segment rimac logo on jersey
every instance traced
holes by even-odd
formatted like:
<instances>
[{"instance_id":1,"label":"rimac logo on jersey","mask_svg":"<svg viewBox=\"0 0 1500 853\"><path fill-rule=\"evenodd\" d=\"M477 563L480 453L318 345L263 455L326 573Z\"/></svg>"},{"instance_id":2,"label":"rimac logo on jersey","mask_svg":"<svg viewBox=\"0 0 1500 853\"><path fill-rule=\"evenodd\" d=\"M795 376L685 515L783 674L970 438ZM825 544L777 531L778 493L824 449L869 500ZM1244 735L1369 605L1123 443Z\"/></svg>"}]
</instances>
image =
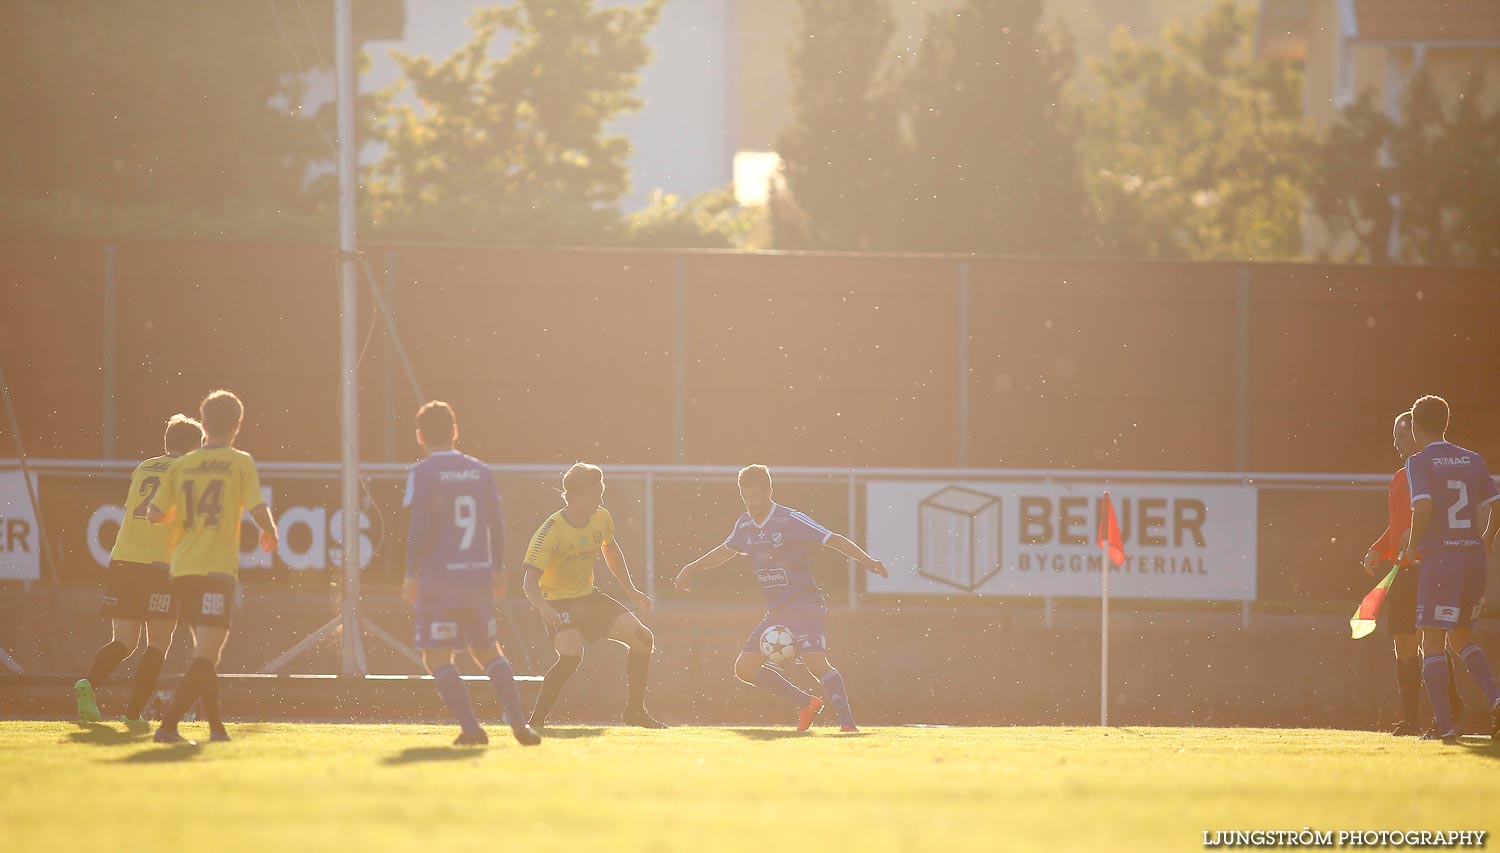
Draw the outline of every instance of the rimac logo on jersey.
<instances>
[{"instance_id":1,"label":"rimac logo on jersey","mask_svg":"<svg viewBox=\"0 0 1500 853\"><path fill-rule=\"evenodd\" d=\"M444 482L455 481L479 480L481 475L479 469L467 469L460 471L440 471L438 475L440 480Z\"/></svg>"},{"instance_id":2,"label":"rimac logo on jersey","mask_svg":"<svg viewBox=\"0 0 1500 853\"><path fill-rule=\"evenodd\" d=\"M1468 456L1461 456L1459 457L1434 457L1431 463L1435 466L1452 466L1467 465L1472 462L1472 458Z\"/></svg>"}]
</instances>

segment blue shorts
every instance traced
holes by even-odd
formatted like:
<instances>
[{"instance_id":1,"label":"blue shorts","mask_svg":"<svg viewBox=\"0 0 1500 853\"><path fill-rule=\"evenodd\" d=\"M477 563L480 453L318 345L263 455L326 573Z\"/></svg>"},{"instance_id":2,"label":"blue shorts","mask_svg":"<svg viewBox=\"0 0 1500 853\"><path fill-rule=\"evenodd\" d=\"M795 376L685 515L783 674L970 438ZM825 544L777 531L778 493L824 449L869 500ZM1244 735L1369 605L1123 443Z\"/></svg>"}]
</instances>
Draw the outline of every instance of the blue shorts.
<instances>
[{"instance_id":1,"label":"blue shorts","mask_svg":"<svg viewBox=\"0 0 1500 853\"><path fill-rule=\"evenodd\" d=\"M492 606L479 607L473 606L450 608L427 608L419 605L415 611L416 649L423 650L471 648L482 648L494 643L497 636L497 627Z\"/></svg>"},{"instance_id":2,"label":"blue shorts","mask_svg":"<svg viewBox=\"0 0 1500 853\"><path fill-rule=\"evenodd\" d=\"M1479 615L1487 581L1487 564L1484 552L1479 548L1434 550L1423 556L1419 580L1416 627L1449 630L1468 628Z\"/></svg>"},{"instance_id":3,"label":"blue shorts","mask_svg":"<svg viewBox=\"0 0 1500 853\"><path fill-rule=\"evenodd\" d=\"M795 637L799 656L807 654L824 654L827 650L825 631L826 607L822 605L800 605L769 611L748 637L741 651L748 654L761 654L760 639L765 630L774 625L783 625L789 628Z\"/></svg>"}]
</instances>

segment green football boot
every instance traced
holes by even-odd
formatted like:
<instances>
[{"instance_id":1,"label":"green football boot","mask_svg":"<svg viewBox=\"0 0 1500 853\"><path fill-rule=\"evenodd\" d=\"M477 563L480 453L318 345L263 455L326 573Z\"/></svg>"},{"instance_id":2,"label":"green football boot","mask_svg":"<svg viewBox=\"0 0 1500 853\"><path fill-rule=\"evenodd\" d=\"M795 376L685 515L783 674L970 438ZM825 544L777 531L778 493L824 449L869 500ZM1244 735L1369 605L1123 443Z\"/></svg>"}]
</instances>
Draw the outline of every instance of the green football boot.
<instances>
[{"instance_id":1,"label":"green football boot","mask_svg":"<svg viewBox=\"0 0 1500 853\"><path fill-rule=\"evenodd\" d=\"M79 722L92 723L102 722L102 716L97 706L93 689L88 679L84 678L77 681L74 686Z\"/></svg>"},{"instance_id":2,"label":"green football boot","mask_svg":"<svg viewBox=\"0 0 1500 853\"><path fill-rule=\"evenodd\" d=\"M143 718L133 719L122 715L118 718L118 722L123 723L129 732L150 732L150 723Z\"/></svg>"}]
</instances>

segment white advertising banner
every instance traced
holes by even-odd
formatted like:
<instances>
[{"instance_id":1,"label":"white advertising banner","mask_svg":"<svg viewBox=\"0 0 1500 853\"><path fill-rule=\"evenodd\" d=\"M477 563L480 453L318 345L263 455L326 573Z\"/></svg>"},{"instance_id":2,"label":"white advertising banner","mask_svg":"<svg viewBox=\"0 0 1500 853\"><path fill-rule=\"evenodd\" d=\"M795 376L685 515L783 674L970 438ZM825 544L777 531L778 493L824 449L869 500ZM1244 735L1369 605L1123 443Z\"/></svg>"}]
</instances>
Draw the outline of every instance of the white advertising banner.
<instances>
[{"instance_id":1,"label":"white advertising banner","mask_svg":"<svg viewBox=\"0 0 1500 853\"><path fill-rule=\"evenodd\" d=\"M40 579L40 543L34 511L29 499L25 479L20 471L0 472L0 580L13 580L34 581Z\"/></svg>"},{"instance_id":2,"label":"white advertising banner","mask_svg":"<svg viewBox=\"0 0 1500 853\"><path fill-rule=\"evenodd\" d=\"M1033 481L956 482L895 480L867 482L865 530L868 552L888 565L892 577L867 584L867 594L962 594L1008 596L1099 596L1104 558L1096 543L1102 491L1109 488L1123 537L1127 561L1110 574L1111 597L1158 599L1253 600L1256 594L1257 492L1250 486L1179 483L1115 483L1037 480Z\"/></svg>"}]
</instances>

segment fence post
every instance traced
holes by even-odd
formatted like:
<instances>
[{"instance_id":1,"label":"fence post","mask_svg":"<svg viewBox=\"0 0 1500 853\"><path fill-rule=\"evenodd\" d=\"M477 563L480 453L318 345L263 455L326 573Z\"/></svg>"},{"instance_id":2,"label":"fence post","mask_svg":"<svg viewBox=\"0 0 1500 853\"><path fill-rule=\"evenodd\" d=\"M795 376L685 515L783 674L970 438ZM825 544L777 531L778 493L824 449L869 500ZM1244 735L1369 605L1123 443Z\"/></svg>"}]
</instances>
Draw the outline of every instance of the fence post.
<instances>
[{"instance_id":1,"label":"fence post","mask_svg":"<svg viewBox=\"0 0 1500 853\"><path fill-rule=\"evenodd\" d=\"M1250 396L1251 362L1250 323L1252 278L1249 267L1242 266L1237 269L1235 289L1236 305L1235 313L1236 365L1234 408L1235 424L1235 467L1240 472L1248 471L1250 466Z\"/></svg>"},{"instance_id":2,"label":"fence post","mask_svg":"<svg viewBox=\"0 0 1500 853\"><path fill-rule=\"evenodd\" d=\"M956 325L957 367L957 467L966 468L971 466L970 358L970 339L972 332L971 312L972 308L972 265L968 262L961 262L958 267L957 310Z\"/></svg>"},{"instance_id":3,"label":"fence post","mask_svg":"<svg viewBox=\"0 0 1500 853\"><path fill-rule=\"evenodd\" d=\"M654 471L648 470L644 476L645 497L644 502L646 536L645 549L646 595L655 602L655 546L654 501Z\"/></svg>"},{"instance_id":4,"label":"fence post","mask_svg":"<svg viewBox=\"0 0 1500 853\"><path fill-rule=\"evenodd\" d=\"M685 464L686 458L688 343L688 303L686 262L684 256L674 256L674 334L673 357L674 372L673 393L673 461L677 464Z\"/></svg>"},{"instance_id":5,"label":"fence post","mask_svg":"<svg viewBox=\"0 0 1500 853\"><path fill-rule=\"evenodd\" d=\"M856 536L857 514L857 482L855 473L852 469L848 475L848 492L847 496L848 504L848 534L851 538ZM852 610L858 606L858 579L859 567L852 558L847 561L849 570L848 607Z\"/></svg>"},{"instance_id":6,"label":"fence post","mask_svg":"<svg viewBox=\"0 0 1500 853\"><path fill-rule=\"evenodd\" d=\"M102 452L105 459L115 459L117 437L116 364L118 353L118 320L117 245L110 244L104 247L103 311L102 359L101 363L103 392Z\"/></svg>"}]
</instances>

